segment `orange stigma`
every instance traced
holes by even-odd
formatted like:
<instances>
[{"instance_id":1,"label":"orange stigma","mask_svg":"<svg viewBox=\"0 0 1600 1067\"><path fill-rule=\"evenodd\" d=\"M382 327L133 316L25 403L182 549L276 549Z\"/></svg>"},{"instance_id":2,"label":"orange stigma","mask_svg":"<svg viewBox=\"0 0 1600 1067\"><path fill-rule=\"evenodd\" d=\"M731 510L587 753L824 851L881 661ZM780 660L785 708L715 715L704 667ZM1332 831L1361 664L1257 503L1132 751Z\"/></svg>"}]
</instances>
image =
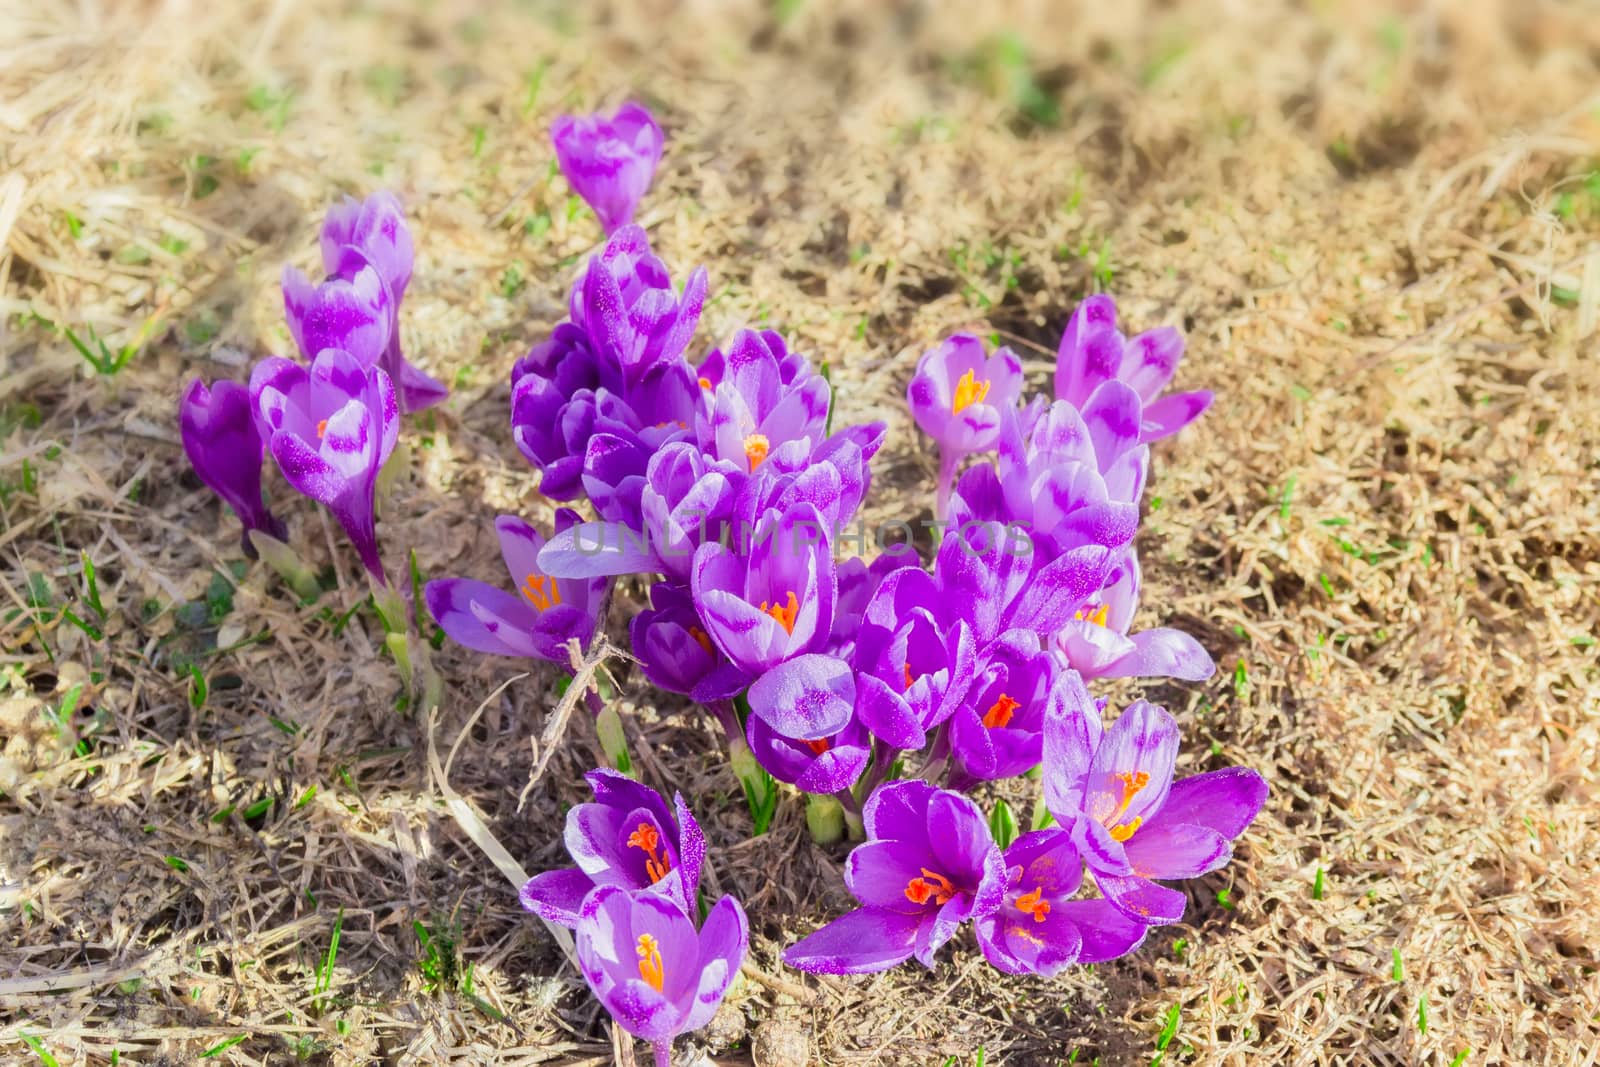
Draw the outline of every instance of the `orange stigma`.
<instances>
[{"instance_id":1,"label":"orange stigma","mask_svg":"<svg viewBox=\"0 0 1600 1067\"><path fill-rule=\"evenodd\" d=\"M688 630L689 634L706 653L714 655L715 651L711 640L706 631L698 626L690 626Z\"/></svg>"},{"instance_id":2,"label":"orange stigma","mask_svg":"<svg viewBox=\"0 0 1600 1067\"><path fill-rule=\"evenodd\" d=\"M328 421L327 419L323 419L318 422L316 429L317 435L319 440L325 437Z\"/></svg>"},{"instance_id":3,"label":"orange stigma","mask_svg":"<svg viewBox=\"0 0 1600 1067\"><path fill-rule=\"evenodd\" d=\"M808 740L804 742L813 753L820 756L828 751L831 747L829 741L825 738L820 739Z\"/></svg>"},{"instance_id":4,"label":"orange stigma","mask_svg":"<svg viewBox=\"0 0 1600 1067\"><path fill-rule=\"evenodd\" d=\"M707 377L701 376L698 380L699 385L703 390L710 391L713 389L712 383Z\"/></svg>"},{"instance_id":5,"label":"orange stigma","mask_svg":"<svg viewBox=\"0 0 1600 1067\"><path fill-rule=\"evenodd\" d=\"M905 689L908 690L911 688L915 681L909 662L904 663L904 677Z\"/></svg>"},{"instance_id":6,"label":"orange stigma","mask_svg":"<svg viewBox=\"0 0 1600 1067\"><path fill-rule=\"evenodd\" d=\"M654 825L641 821L627 841L628 846L641 849L647 854L646 868L652 884L658 882L672 870L671 861L664 848L657 852L660 845L660 836Z\"/></svg>"},{"instance_id":7,"label":"orange stigma","mask_svg":"<svg viewBox=\"0 0 1600 1067\"><path fill-rule=\"evenodd\" d=\"M1014 903L1019 911L1031 915L1036 923L1043 922L1051 909L1051 905L1041 899L1042 893L1042 887L1037 887L1031 892L1017 897Z\"/></svg>"},{"instance_id":8,"label":"orange stigma","mask_svg":"<svg viewBox=\"0 0 1600 1067\"><path fill-rule=\"evenodd\" d=\"M768 457L770 447L769 439L764 435L759 433L752 433L744 439L743 447L752 472Z\"/></svg>"},{"instance_id":9,"label":"orange stigma","mask_svg":"<svg viewBox=\"0 0 1600 1067\"><path fill-rule=\"evenodd\" d=\"M559 605L561 601L559 588L554 580L535 572L529 572L525 577L521 592L540 611L548 610L552 605Z\"/></svg>"},{"instance_id":10,"label":"orange stigma","mask_svg":"<svg viewBox=\"0 0 1600 1067\"><path fill-rule=\"evenodd\" d=\"M1019 702L1002 693L996 701L983 716L982 723L986 728L993 729L1006 727L1013 716L1014 711L1021 706Z\"/></svg>"},{"instance_id":11,"label":"orange stigma","mask_svg":"<svg viewBox=\"0 0 1600 1067\"><path fill-rule=\"evenodd\" d=\"M657 941L651 934L640 934L636 943L636 950L639 957L638 970L641 978L659 993L663 991L664 981L664 966Z\"/></svg>"},{"instance_id":12,"label":"orange stigma","mask_svg":"<svg viewBox=\"0 0 1600 1067\"><path fill-rule=\"evenodd\" d=\"M926 868L921 868L921 877L910 879L903 894L914 904L923 905L931 899L936 905L943 906L955 895L955 888L945 876L936 873Z\"/></svg>"},{"instance_id":13,"label":"orange stigma","mask_svg":"<svg viewBox=\"0 0 1600 1067\"><path fill-rule=\"evenodd\" d=\"M1135 833L1142 823L1142 817L1136 817L1124 825L1115 825L1128 808L1135 796L1149 784L1150 776L1146 771L1118 773L1115 777L1121 785L1121 794L1119 806L1103 821L1113 839L1120 842L1126 841Z\"/></svg>"},{"instance_id":14,"label":"orange stigma","mask_svg":"<svg viewBox=\"0 0 1600 1067\"><path fill-rule=\"evenodd\" d=\"M967 407L974 403L980 403L984 401L991 387L991 382L987 380L981 382L975 381L975 371L969 370L958 380L954 394L952 406L952 414L959 414Z\"/></svg>"},{"instance_id":15,"label":"orange stigma","mask_svg":"<svg viewBox=\"0 0 1600 1067\"><path fill-rule=\"evenodd\" d=\"M760 610L775 619L784 628L786 632L792 634L798 612L799 604L795 593L789 590L786 603L770 605L764 600L760 606Z\"/></svg>"},{"instance_id":16,"label":"orange stigma","mask_svg":"<svg viewBox=\"0 0 1600 1067\"><path fill-rule=\"evenodd\" d=\"M1103 603L1099 608L1091 612L1080 610L1074 613L1074 619L1078 621L1087 621L1102 627L1107 626L1109 605Z\"/></svg>"}]
</instances>

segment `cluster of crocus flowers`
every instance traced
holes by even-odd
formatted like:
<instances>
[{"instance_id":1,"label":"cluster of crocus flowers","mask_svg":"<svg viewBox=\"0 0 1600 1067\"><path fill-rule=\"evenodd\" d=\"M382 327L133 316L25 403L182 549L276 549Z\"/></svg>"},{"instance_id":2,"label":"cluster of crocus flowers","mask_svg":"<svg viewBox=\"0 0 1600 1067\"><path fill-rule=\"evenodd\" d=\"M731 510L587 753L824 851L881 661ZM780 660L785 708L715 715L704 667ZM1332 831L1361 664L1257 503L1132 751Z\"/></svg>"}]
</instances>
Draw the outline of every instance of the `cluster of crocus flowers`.
<instances>
[{"instance_id":1,"label":"cluster of crocus flowers","mask_svg":"<svg viewBox=\"0 0 1600 1067\"><path fill-rule=\"evenodd\" d=\"M748 924L740 903L730 895L715 901L700 922L699 883L706 850L703 835L681 796L675 795L671 807L655 792L614 771L598 770L587 775L596 800L568 810L564 843L575 867L538 874L525 885L520 896L526 909L574 931L579 966L592 991L620 1027L652 1045L657 1067L668 1067L673 1038L709 1023L740 968L748 946Z\"/></svg>"},{"instance_id":2,"label":"cluster of crocus flowers","mask_svg":"<svg viewBox=\"0 0 1600 1067\"><path fill-rule=\"evenodd\" d=\"M389 582L376 535L379 475L397 447L402 414L438 403L446 396L445 387L409 362L401 350L398 309L414 268L414 246L398 199L381 191L360 202L349 198L329 211L319 241L326 279L315 284L292 266L283 271L283 293L287 323L301 358L267 357L254 365L248 384L193 382L180 403L180 425L184 447L199 477L232 507L244 526L245 549L254 557L259 549L303 593L316 589L292 550L285 545L286 527L263 503L262 462L269 454L287 483L299 493L327 507L347 535L368 576L390 638L388 643L410 684L414 657L427 655L408 635L410 609Z\"/></svg>"}]
</instances>

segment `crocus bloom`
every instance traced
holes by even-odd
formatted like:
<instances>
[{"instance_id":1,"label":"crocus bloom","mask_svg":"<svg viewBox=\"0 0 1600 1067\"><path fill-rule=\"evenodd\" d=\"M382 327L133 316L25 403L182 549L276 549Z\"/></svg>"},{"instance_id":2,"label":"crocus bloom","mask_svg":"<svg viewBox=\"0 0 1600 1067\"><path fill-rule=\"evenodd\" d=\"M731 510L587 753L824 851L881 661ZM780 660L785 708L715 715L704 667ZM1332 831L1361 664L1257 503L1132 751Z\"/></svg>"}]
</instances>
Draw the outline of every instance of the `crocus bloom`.
<instances>
[{"instance_id":1,"label":"crocus bloom","mask_svg":"<svg viewBox=\"0 0 1600 1067\"><path fill-rule=\"evenodd\" d=\"M679 906L655 894L630 892L610 885L597 888L584 899L575 935L579 965L593 993L622 1029L652 1044L656 1067L670 1067L670 1044L677 1035L700 1028L709 1023L742 964L748 945L748 923L742 908L732 896L725 896L712 906L700 931Z\"/></svg>"},{"instance_id":2,"label":"crocus bloom","mask_svg":"<svg viewBox=\"0 0 1600 1067\"><path fill-rule=\"evenodd\" d=\"M672 809L657 792L617 772L598 768L585 776L595 796L594 802L576 805L567 812L564 843L576 867L545 872L532 877L521 891L522 906L551 922L571 928L578 925L584 898L599 885L647 891L685 912L695 907L705 848L703 833L680 795L675 794Z\"/></svg>"},{"instance_id":3,"label":"crocus bloom","mask_svg":"<svg viewBox=\"0 0 1600 1067\"><path fill-rule=\"evenodd\" d=\"M782 513L768 512L753 531L741 531L734 549L715 542L700 545L693 559L691 583L697 608L712 639L734 664L753 672L764 671L798 655L818 650L831 631L837 584L828 531L816 507L802 503Z\"/></svg>"},{"instance_id":4,"label":"crocus bloom","mask_svg":"<svg viewBox=\"0 0 1600 1067\"><path fill-rule=\"evenodd\" d=\"M382 279L397 305L404 297L414 267L414 244L404 218L404 211L397 197L389 191L381 190L360 201L348 196L328 210L320 235L320 244L325 273L332 275L339 274L344 248L357 248Z\"/></svg>"},{"instance_id":5,"label":"crocus bloom","mask_svg":"<svg viewBox=\"0 0 1600 1067\"><path fill-rule=\"evenodd\" d=\"M1170 677L1194 681L1207 679L1216 671L1213 659L1191 635L1173 628L1156 628L1128 633L1137 607L1139 588L1139 569L1136 556L1131 553L1098 597L1099 603L1079 610L1053 637L1050 645L1086 681L1102 678Z\"/></svg>"},{"instance_id":6,"label":"crocus bloom","mask_svg":"<svg viewBox=\"0 0 1600 1067\"><path fill-rule=\"evenodd\" d=\"M940 459L935 516L943 520L948 514L948 503L957 467L965 456L994 448L999 436L1001 411L1015 407L1023 385L1020 360L1006 347L988 356L981 341L970 334L956 334L922 356L907 389L907 401L918 426L940 445Z\"/></svg>"},{"instance_id":7,"label":"crocus bloom","mask_svg":"<svg viewBox=\"0 0 1600 1067\"><path fill-rule=\"evenodd\" d=\"M782 956L786 964L808 972L835 974L866 973L888 969L913 956L931 969L936 951L956 933L963 922L992 915L1003 903L1007 880L1002 854L993 842L984 816L970 799L917 780L891 782L875 791L862 810L868 840L850 853L845 872L846 885L863 906L845 914L787 949Z\"/></svg>"},{"instance_id":8,"label":"crocus bloom","mask_svg":"<svg viewBox=\"0 0 1600 1067\"><path fill-rule=\"evenodd\" d=\"M1003 904L988 915L976 919L974 925L980 947L991 965L1005 972L1053 977L1070 964L1091 964L1116 958L1133 950L1143 941L1149 927L1127 916L1105 899L1072 899L1082 883L1083 861L1068 832L1057 828L1022 834L1004 853L1006 877Z\"/></svg>"},{"instance_id":9,"label":"crocus bloom","mask_svg":"<svg viewBox=\"0 0 1600 1067\"><path fill-rule=\"evenodd\" d=\"M749 676L732 666L711 640L694 608L689 586L661 580L651 587L651 607L634 616L629 625L630 647L647 679L660 689L692 696L700 703L728 700L745 689Z\"/></svg>"},{"instance_id":10,"label":"crocus bloom","mask_svg":"<svg viewBox=\"0 0 1600 1067\"><path fill-rule=\"evenodd\" d=\"M786 386L813 373L811 362L801 353L788 347L787 342L777 330L759 330L759 337L776 358L782 384ZM696 370L700 386L709 392L721 383L727 372L729 358L721 349L713 348Z\"/></svg>"},{"instance_id":11,"label":"crocus bloom","mask_svg":"<svg viewBox=\"0 0 1600 1067\"><path fill-rule=\"evenodd\" d=\"M569 663L567 642L576 637L584 647L589 641L606 584L604 579L561 579L550 576L539 568L538 556L546 541L538 530L516 516L501 515L495 523L505 565L517 592L465 578L432 580L424 588L425 601L434 620L456 642L480 652ZM555 528L558 533L580 521L576 512L563 508L556 512Z\"/></svg>"},{"instance_id":12,"label":"crocus bloom","mask_svg":"<svg viewBox=\"0 0 1600 1067\"><path fill-rule=\"evenodd\" d=\"M1148 468L1149 447L1138 443L1138 398L1123 384L1112 382L1095 393L1091 425L1085 415L1063 400L1035 412L1024 435L1024 418L1009 410L1002 413L998 465L974 466L961 477L950 518L961 525L976 521L994 521L1016 525L1027 531L1036 551L1046 556L1089 544L1114 548L1129 544L1138 530L1138 502Z\"/></svg>"},{"instance_id":13,"label":"crocus bloom","mask_svg":"<svg viewBox=\"0 0 1600 1067\"><path fill-rule=\"evenodd\" d=\"M398 400L388 375L376 367L366 367L344 350L332 348L321 351L309 367L275 356L259 362L251 377L251 402L259 430L285 478L298 492L328 507L345 530L373 581L387 586L377 542L375 503L377 476L397 443L399 416Z\"/></svg>"},{"instance_id":14,"label":"crocus bloom","mask_svg":"<svg viewBox=\"0 0 1600 1067\"><path fill-rule=\"evenodd\" d=\"M353 357L364 368L378 363L387 348L394 324L394 298L376 269L367 264L345 276L336 275L316 286L294 266L285 266L281 277L286 319L291 334L305 359L311 360L327 348L341 349Z\"/></svg>"},{"instance_id":15,"label":"crocus bloom","mask_svg":"<svg viewBox=\"0 0 1600 1067\"><path fill-rule=\"evenodd\" d=\"M1097 295L1082 302L1068 321L1057 354L1056 397L1083 409L1094 390L1106 381L1119 380L1135 391L1141 400L1140 439L1147 442L1170 436L1199 417L1213 400L1210 390L1159 396L1176 372L1185 345L1182 336L1175 328L1163 327L1137 336L1129 341L1117 330L1115 302L1108 295Z\"/></svg>"},{"instance_id":16,"label":"crocus bloom","mask_svg":"<svg viewBox=\"0 0 1600 1067\"><path fill-rule=\"evenodd\" d=\"M729 465L713 463L689 442L675 441L660 447L648 460L637 496L638 522L600 521L575 526L553 538L540 559L548 572L570 577L657 572L682 583L689 579L693 556L700 545L724 534L746 475ZM586 474L586 485L608 491L612 487L600 485L599 476L613 452L631 463L642 457L642 442L627 443L625 437L605 436L591 454L595 471ZM603 515L616 509L597 500L597 508ZM617 466L631 479L631 467Z\"/></svg>"},{"instance_id":17,"label":"crocus bloom","mask_svg":"<svg viewBox=\"0 0 1600 1067\"><path fill-rule=\"evenodd\" d=\"M263 500L261 476L264 446L253 415L248 388L232 381L220 381L209 389L201 379L195 379L180 402L180 434L187 456L200 479L231 507L243 525L241 547L252 560L257 553L250 541L250 532L258 529L280 541L287 537L283 523L273 515Z\"/></svg>"},{"instance_id":18,"label":"crocus bloom","mask_svg":"<svg viewBox=\"0 0 1600 1067\"><path fill-rule=\"evenodd\" d=\"M710 403L695 428L701 448L714 457L755 472L774 451L791 442L804 440L811 446L819 445L824 438L831 392L827 381L817 374L801 373L785 381L784 346L775 351L765 335L742 329L730 343L721 379L710 392Z\"/></svg>"},{"instance_id":19,"label":"crocus bloom","mask_svg":"<svg viewBox=\"0 0 1600 1067\"><path fill-rule=\"evenodd\" d=\"M1178 726L1167 711L1140 700L1128 706L1108 730L1102 726L1100 713L1076 677L1069 674L1074 689L1061 714L1048 717L1045 725L1044 778L1046 806L1080 849L1105 898L1132 918L1147 924L1172 923L1183 917L1185 894L1153 881L1195 878L1225 865L1231 857L1232 841L1242 833L1264 804L1269 788L1258 773L1238 766L1173 781L1178 741Z\"/></svg>"},{"instance_id":20,"label":"crocus bloom","mask_svg":"<svg viewBox=\"0 0 1600 1067\"><path fill-rule=\"evenodd\" d=\"M572 189L591 206L608 235L631 222L637 204L649 187L662 154L664 138L661 129L647 109L632 101L623 104L610 119L599 113L585 116L562 115L552 126L551 135L560 167Z\"/></svg>"},{"instance_id":21,"label":"crocus bloom","mask_svg":"<svg viewBox=\"0 0 1600 1067\"><path fill-rule=\"evenodd\" d=\"M954 758L966 774L977 779L998 779L1022 774L1041 763L1044 722L1050 706L1065 700L1063 674L1051 653L1041 650L1032 635L1014 633L993 643L974 670L974 681L951 718L951 741Z\"/></svg>"},{"instance_id":22,"label":"crocus bloom","mask_svg":"<svg viewBox=\"0 0 1600 1067\"><path fill-rule=\"evenodd\" d=\"M746 738L753 754L762 767L776 779L793 785L806 793L831 794L853 785L865 768L871 752L871 736L860 722L852 719L841 730L828 736L806 740L787 737L774 730L762 717L752 714L747 723Z\"/></svg>"},{"instance_id":23,"label":"crocus bloom","mask_svg":"<svg viewBox=\"0 0 1600 1067\"><path fill-rule=\"evenodd\" d=\"M651 253L647 234L639 226L627 225L614 232L599 256L592 257L570 294L570 316L573 324L586 332L597 357L616 363L629 385L638 381L656 364L682 357L702 313L708 285L706 269L698 267L686 281L681 298L674 288L667 267Z\"/></svg>"}]
</instances>

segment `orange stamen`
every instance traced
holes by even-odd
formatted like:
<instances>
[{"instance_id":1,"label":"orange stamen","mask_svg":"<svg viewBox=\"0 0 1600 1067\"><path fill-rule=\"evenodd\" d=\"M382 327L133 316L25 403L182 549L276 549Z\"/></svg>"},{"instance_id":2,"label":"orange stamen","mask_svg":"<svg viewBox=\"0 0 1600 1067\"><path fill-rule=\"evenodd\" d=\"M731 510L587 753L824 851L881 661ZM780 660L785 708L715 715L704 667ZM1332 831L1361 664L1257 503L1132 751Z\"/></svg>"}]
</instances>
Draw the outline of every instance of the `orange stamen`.
<instances>
[{"instance_id":1,"label":"orange stamen","mask_svg":"<svg viewBox=\"0 0 1600 1067\"><path fill-rule=\"evenodd\" d=\"M1120 802L1117 808L1102 821L1107 827L1113 839L1120 842L1129 839L1142 823L1142 817L1136 817L1124 825L1117 825L1118 821L1127 810L1135 796L1149 784L1150 776L1147 771L1117 773L1115 777L1121 786Z\"/></svg>"},{"instance_id":2,"label":"orange stamen","mask_svg":"<svg viewBox=\"0 0 1600 1067\"><path fill-rule=\"evenodd\" d=\"M660 844L660 836L655 827L648 823L641 822L627 840L628 847L639 848L647 854L646 868L653 884L665 877L672 869L671 861L664 849L657 851Z\"/></svg>"},{"instance_id":3,"label":"orange stamen","mask_svg":"<svg viewBox=\"0 0 1600 1067\"><path fill-rule=\"evenodd\" d=\"M987 380L981 382L975 381L975 372L968 369L957 382L952 405L952 414L960 414L962 410L974 403L980 403L984 401L991 387L991 382Z\"/></svg>"},{"instance_id":4,"label":"orange stamen","mask_svg":"<svg viewBox=\"0 0 1600 1067\"><path fill-rule=\"evenodd\" d=\"M327 419L323 419L318 422L316 429L317 435L319 440L325 437L328 421Z\"/></svg>"},{"instance_id":5,"label":"orange stamen","mask_svg":"<svg viewBox=\"0 0 1600 1067\"><path fill-rule=\"evenodd\" d=\"M743 447L752 472L768 457L770 447L770 441L765 435L758 433L752 433L744 439Z\"/></svg>"},{"instance_id":6,"label":"orange stamen","mask_svg":"<svg viewBox=\"0 0 1600 1067\"><path fill-rule=\"evenodd\" d=\"M561 601L559 588L555 581L537 572L529 572L525 577L521 592L540 611L548 610L552 605L559 605Z\"/></svg>"},{"instance_id":7,"label":"orange stamen","mask_svg":"<svg viewBox=\"0 0 1600 1067\"><path fill-rule=\"evenodd\" d=\"M647 933L639 936L636 943L636 950L639 957L638 970L642 979L658 992L662 992L664 984L664 965L656 939Z\"/></svg>"},{"instance_id":8,"label":"orange stamen","mask_svg":"<svg viewBox=\"0 0 1600 1067\"><path fill-rule=\"evenodd\" d=\"M799 604L795 593L789 590L786 603L779 605L775 604L770 606L766 600L760 606L760 610L775 619L788 633L792 634L798 612Z\"/></svg>"},{"instance_id":9,"label":"orange stamen","mask_svg":"<svg viewBox=\"0 0 1600 1067\"><path fill-rule=\"evenodd\" d=\"M704 651L708 654L715 654L713 644L706 631L697 626L691 626L688 630L689 634Z\"/></svg>"},{"instance_id":10,"label":"orange stamen","mask_svg":"<svg viewBox=\"0 0 1600 1067\"><path fill-rule=\"evenodd\" d=\"M1013 716L1014 711L1021 706L1019 702L1002 693L994 704L988 709L982 720L982 724L988 729L1002 728L1006 727Z\"/></svg>"},{"instance_id":11,"label":"orange stamen","mask_svg":"<svg viewBox=\"0 0 1600 1067\"><path fill-rule=\"evenodd\" d=\"M707 377L701 376L698 380L699 386L704 390L711 391L713 387L711 382Z\"/></svg>"},{"instance_id":12,"label":"orange stamen","mask_svg":"<svg viewBox=\"0 0 1600 1067\"><path fill-rule=\"evenodd\" d=\"M826 753L831 747L829 741L824 738L822 739L809 740L804 742L810 749L814 753L818 755Z\"/></svg>"},{"instance_id":13,"label":"orange stamen","mask_svg":"<svg viewBox=\"0 0 1600 1067\"><path fill-rule=\"evenodd\" d=\"M917 905L925 904L931 898L935 904L941 906L947 903L955 894L955 888L946 877L925 868L921 868L921 877L914 878L909 881L904 892L908 900Z\"/></svg>"},{"instance_id":14,"label":"orange stamen","mask_svg":"<svg viewBox=\"0 0 1600 1067\"><path fill-rule=\"evenodd\" d=\"M1042 893L1042 887L1037 887L1031 892L1020 896L1014 901L1016 908L1026 914L1031 915L1036 923L1043 922L1051 909L1051 905L1041 899Z\"/></svg>"},{"instance_id":15,"label":"orange stamen","mask_svg":"<svg viewBox=\"0 0 1600 1067\"><path fill-rule=\"evenodd\" d=\"M1087 621L1102 627L1107 626L1109 604L1102 604L1099 608L1091 612L1080 610L1074 613L1074 619L1078 621Z\"/></svg>"}]
</instances>

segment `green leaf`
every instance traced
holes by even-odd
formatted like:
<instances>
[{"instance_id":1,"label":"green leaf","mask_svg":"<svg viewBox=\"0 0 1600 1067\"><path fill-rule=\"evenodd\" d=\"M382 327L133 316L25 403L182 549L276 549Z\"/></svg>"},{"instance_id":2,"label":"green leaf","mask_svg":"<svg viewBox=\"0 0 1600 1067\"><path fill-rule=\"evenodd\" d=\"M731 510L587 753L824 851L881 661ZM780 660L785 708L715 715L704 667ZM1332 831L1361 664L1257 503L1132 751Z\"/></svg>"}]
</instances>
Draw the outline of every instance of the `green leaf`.
<instances>
[{"instance_id":1,"label":"green leaf","mask_svg":"<svg viewBox=\"0 0 1600 1067\"><path fill-rule=\"evenodd\" d=\"M989 822L991 833L995 843L1000 849L1007 849L1018 837L1018 824L1013 810L1005 800L999 798L996 802Z\"/></svg>"},{"instance_id":2,"label":"green leaf","mask_svg":"<svg viewBox=\"0 0 1600 1067\"><path fill-rule=\"evenodd\" d=\"M247 1035L240 1034L223 1041L201 1053L200 1058L204 1059L213 1057L234 1046L244 1041Z\"/></svg>"}]
</instances>

